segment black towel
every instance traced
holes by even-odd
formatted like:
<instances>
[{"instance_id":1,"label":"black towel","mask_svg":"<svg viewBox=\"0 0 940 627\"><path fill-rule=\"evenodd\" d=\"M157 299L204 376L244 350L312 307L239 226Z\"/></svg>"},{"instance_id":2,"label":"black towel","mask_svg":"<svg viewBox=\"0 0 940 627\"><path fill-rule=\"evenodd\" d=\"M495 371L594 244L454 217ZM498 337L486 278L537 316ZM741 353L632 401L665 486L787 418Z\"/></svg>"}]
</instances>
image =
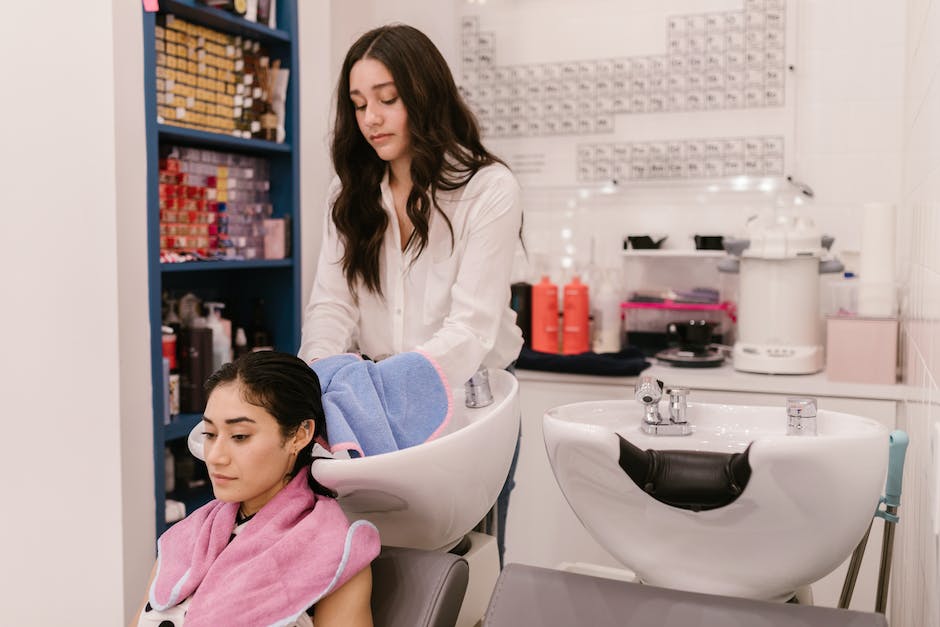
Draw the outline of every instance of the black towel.
<instances>
[{"instance_id":1,"label":"black towel","mask_svg":"<svg viewBox=\"0 0 940 627\"><path fill-rule=\"evenodd\" d=\"M532 350L527 347L523 347L516 363L516 368L544 371L567 373L612 376L630 376L638 374L650 365L640 350L629 345L617 353L600 353L588 352L571 355L552 354Z\"/></svg>"}]
</instances>

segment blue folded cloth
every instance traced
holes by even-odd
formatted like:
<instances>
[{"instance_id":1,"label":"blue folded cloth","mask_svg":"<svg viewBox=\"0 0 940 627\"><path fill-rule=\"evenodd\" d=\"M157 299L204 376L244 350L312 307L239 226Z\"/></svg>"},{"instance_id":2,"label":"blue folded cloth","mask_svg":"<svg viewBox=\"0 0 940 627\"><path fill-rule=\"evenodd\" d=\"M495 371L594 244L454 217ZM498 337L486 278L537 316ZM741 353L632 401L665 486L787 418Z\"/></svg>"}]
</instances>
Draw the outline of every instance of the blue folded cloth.
<instances>
[{"instance_id":1,"label":"blue folded cloth","mask_svg":"<svg viewBox=\"0 0 940 627\"><path fill-rule=\"evenodd\" d=\"M330 452L346 450L353 457L381 454L414 446L438 437L451 420L453 409L453 398L444 375L432 360L421 352L406 352L375 363L351 354L343 354L317 360L310 364L320 380Z\"/></svg>"},{"instance_id":2,"label":"blue folded cloth","mask_svg":"<svg viewBox=\"0 0 940 627\"><path fill-rule=\"evenodd\" d=\"M571 355L554 354L535 351L523 346L516 364L516 368L534 370L568 373L613 376L630 376L638 374L650 365L640 350L631 345L616 353L600 353L588 352Z\"/></svg>"}]
</instances>

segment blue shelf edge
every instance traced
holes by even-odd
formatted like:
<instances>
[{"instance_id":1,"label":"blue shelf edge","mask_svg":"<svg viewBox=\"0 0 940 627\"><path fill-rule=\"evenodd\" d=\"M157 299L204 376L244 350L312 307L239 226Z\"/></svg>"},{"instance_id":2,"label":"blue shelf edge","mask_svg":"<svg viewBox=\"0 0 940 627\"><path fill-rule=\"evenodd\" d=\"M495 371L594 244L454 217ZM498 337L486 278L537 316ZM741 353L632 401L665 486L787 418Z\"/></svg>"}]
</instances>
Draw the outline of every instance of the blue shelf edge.
<instances>
[{"instance_id":1,"label":"blue shelf edge","mask_svg":"<svg viewBox=\"0 0 940 627\"><path fill-rule=\"evenodd\" d=\"M166 442L187 437L194 426L202 420L202 414L179 414L172 419L171 423L164 426L164 439Z\"/></svg>"},{"instance_id":2,"label":"blue shelf edge","mask_svg":"<svg viewBox=\"0 0 940 627\"><path fill-rule=\"evenodd\" d=\"M227 148L245 152L250 152L260 154L289 154L292 150L290 143L280 143L256 139L246 139L223 134L158 123L156 127L160 141L169 141L182 143L187 145L202 146L223 149Z\"/></svg>"},{"instance_id":3,"label":"blue shelf edge","mask_svg":"<svg viewBox=\"0 0 940 627\"><path fill-rule=\"evenodd\" d=\"M239 260L197 261L174 263L160 263L160 273L192 272L226 270L239 270L263 268L290 268L293 264L293 259L283 259L279 260Z\"/></svg>"},{"instance_id":4,"label":"blue shelf edge","mask_svg":"<svg viewBox=\"0 0 940 627\"><path fill-rule=\"evenodd\" d=\"M173 14L185 19L193 19L204 25L211 26L232 34L254 37L264 41L282 43L290 43L291 39L290 35L287 31L279 29L273 29L259 23L249 21L229 12L199 4L193 0L160 0L160 11Z\"/></svg>"}]
</instances>

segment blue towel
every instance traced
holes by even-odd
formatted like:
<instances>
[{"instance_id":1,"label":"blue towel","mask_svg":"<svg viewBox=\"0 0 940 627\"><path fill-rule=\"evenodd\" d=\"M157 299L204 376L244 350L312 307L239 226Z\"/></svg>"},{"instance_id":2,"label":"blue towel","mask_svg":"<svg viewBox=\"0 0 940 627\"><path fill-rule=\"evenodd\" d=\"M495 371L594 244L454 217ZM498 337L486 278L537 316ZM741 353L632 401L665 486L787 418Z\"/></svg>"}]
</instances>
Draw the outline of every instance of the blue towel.
<instances>
[{"instance_id":1,"label":"blue towel","mask_svg":"<svg viewBox=\"0 0 940 627\"><path fill-rule=\"evenodd\" d=\"M400 450L434 439L442 433L452 416L453 399L445 377L435 363L423 353L407 352L376 362L362 360L358 355L344 354L316 360L311 365L320 381L330 452L345 450L353 457L373 455Z\"/></svg>"}]
</instances>

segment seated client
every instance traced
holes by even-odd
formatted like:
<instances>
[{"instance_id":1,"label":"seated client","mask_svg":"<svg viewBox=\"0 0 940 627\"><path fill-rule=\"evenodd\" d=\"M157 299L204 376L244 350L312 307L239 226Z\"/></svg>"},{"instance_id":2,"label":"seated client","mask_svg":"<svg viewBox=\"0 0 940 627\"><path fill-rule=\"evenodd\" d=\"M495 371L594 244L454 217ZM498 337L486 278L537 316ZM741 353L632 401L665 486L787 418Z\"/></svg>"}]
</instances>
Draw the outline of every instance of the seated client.
<instances>
[{"instance_id":1,"label":"seated client","mask_svg":"<svg viewBox=\"0 0 940 627\"><path fill-rule=\"evenodd\" d=\"M217 370L206 383L208 399L203 419L204 455L216 499L169 528L160 538L147 601L132 625L173 627L281 625L287 627L310 627L315 614L316 627L344 626L371 627L371 563L381 548L376 528L366 521L349 522L328 490L315 481L310 472L313 441L326 438L320 383L311 368L294 355L266 351L247 354Z\"/></svg>"}]
</instances>

